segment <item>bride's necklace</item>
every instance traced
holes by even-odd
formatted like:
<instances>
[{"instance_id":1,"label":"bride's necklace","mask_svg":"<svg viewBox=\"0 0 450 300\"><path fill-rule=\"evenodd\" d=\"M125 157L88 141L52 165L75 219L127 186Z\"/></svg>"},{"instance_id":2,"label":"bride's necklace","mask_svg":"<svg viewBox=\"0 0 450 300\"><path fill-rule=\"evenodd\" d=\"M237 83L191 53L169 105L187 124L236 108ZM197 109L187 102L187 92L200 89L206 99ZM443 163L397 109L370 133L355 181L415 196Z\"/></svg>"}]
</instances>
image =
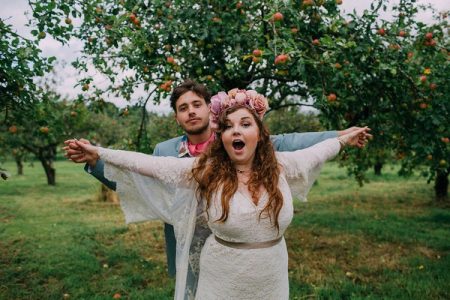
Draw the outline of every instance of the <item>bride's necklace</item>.
<instances>
[{"instance_id":1,"label":"bride's necklace","mask_svg":"<svg viewBox=\"0 0 450 300\"><path fill-rule=\"evenodd\" d=\"M251 169L246 170L242 170L236 169L237 173L242 174L246 173L251 171Z\"/></svg>"}]
</instances>

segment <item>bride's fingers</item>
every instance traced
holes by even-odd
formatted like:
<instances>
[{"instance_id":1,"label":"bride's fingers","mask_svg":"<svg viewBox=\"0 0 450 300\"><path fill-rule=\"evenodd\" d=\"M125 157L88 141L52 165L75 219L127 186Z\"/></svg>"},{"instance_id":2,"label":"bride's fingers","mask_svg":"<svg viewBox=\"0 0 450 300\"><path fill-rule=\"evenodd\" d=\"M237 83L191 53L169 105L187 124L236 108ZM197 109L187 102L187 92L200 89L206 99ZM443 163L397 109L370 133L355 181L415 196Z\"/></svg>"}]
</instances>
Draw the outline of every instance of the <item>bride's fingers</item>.
<instances>
[{"instance_id":1,"label":"bride's fingers","mask_svg":"<svg viewBox=\"0 0 450 300\"><path fill-rule=\"evenodd\" d=\"M69 158L73 160L76 159L84 158L86 156L83 154L73 154L75 155L70 155Z\"/></svg>"}]
</instances>

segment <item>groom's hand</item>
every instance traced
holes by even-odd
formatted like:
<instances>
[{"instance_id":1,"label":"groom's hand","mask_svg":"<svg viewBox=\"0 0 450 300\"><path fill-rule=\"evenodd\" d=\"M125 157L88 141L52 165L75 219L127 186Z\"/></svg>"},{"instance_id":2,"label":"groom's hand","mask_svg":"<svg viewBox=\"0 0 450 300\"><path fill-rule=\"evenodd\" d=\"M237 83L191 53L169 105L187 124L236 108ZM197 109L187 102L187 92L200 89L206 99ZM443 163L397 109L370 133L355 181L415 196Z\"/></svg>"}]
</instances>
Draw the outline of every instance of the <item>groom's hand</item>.
<instances>
[{"instance_id":1,"label":"groom's hand","mask_svg":"<svg viewBox=\"0 0 450 300\"><path fill-rule=\"evenodd\" d=\"M366 127L358 127L354 126L349 128L348 128L344 130L338 131L337 130L338 136L342 136L348 134L362 129ZM366 131L368 130L364 131L363 131L367 139L372 139L373 136Z\"/></svg>"},{"instance_id":2,"label":"groom's hand","mask_svg":"<svg viewBox=\"0 0 450 300\"><path fill-rule=\"evenodd\" d=\"M63 142L66 146L62 148L65 150L65 157L66 157L76 163L87 163L90 167L91 169L95 168L97 161L97 159L91 156L88 156L84 155L83 150L77 143L77 141L80 143L90 145L92 144L87 140L85 139L76 140L78 139L70 139Z\"/></svg>"},{"instance_id":3,"label":"groom's hand","mask_svg":"<svg viewBox=\"0 0 450 300\"><path fill-rule=\"evenodd\" d=\"M351 146L361 148L362 148L366 145L369 138L372 138L372 135L368 133L371 129L367 127L362 127L364 128L359 128L343 135L338 138L343 144L341 145L346 146L344 145Z\"/></svg>"}]
</instances>

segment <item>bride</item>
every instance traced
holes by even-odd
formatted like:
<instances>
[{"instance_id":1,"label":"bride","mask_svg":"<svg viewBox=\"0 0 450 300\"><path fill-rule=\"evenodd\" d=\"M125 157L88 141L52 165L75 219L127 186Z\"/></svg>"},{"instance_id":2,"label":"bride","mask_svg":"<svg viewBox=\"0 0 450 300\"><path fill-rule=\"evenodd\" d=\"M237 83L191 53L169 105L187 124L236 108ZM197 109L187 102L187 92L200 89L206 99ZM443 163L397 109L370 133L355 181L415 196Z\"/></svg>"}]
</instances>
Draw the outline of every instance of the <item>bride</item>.
<instances>
[{"instance_id":1,"label":"bride","mask_svg":"<svg viewBox=\"0 0 450 300\"><path fill-rule=\"evenodd\" d=\"M267 99L254 91L233 89L227 93L222 92L211 99L211 125L217 132L217 137L207 152L198 158L155 157L139 153L101 148L79 142L77 144L88 159L100 158L105 161L105 174L111 180L115 181L127 223L159 219L174 225L177 242L177 270L175 299L289 299L288 272L288 254L283 234L293 218L293 195L304 199L324 162L334 157L345 145L362 147L366 144L369 128L364 128L338 138L332 138L306 149L293 152L274 152L267 130L261 120L268 107ZM212 233L206 240L202 239L202 224L210 228ZM188 278L198 279L197 283L186 284ZM188 272L198 276L187 276Z\"/></svg>"}]
</instances>

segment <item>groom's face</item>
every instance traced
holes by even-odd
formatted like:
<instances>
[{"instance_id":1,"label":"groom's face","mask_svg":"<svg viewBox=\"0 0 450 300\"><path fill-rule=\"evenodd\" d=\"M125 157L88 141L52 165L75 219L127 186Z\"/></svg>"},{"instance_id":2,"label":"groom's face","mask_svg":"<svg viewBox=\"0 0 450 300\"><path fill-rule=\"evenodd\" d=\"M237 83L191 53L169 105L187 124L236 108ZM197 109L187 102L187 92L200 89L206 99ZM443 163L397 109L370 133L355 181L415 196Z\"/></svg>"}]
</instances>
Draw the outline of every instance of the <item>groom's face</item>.
<instances>
[{"instance_id":1,"label":"groom's face","mask_svg":"<svg viewBox=\"0 0 450 300\"><path fill-rule=\"evenodd\" d=\"M179 97L176 103L176 110L175 117L177 122L183 129L187 134L200 134L204 132L208 129L209 125L209 105L205 103L205 99L199 96L195 92L189 91Z\"/></svg>"}]
</instances>

